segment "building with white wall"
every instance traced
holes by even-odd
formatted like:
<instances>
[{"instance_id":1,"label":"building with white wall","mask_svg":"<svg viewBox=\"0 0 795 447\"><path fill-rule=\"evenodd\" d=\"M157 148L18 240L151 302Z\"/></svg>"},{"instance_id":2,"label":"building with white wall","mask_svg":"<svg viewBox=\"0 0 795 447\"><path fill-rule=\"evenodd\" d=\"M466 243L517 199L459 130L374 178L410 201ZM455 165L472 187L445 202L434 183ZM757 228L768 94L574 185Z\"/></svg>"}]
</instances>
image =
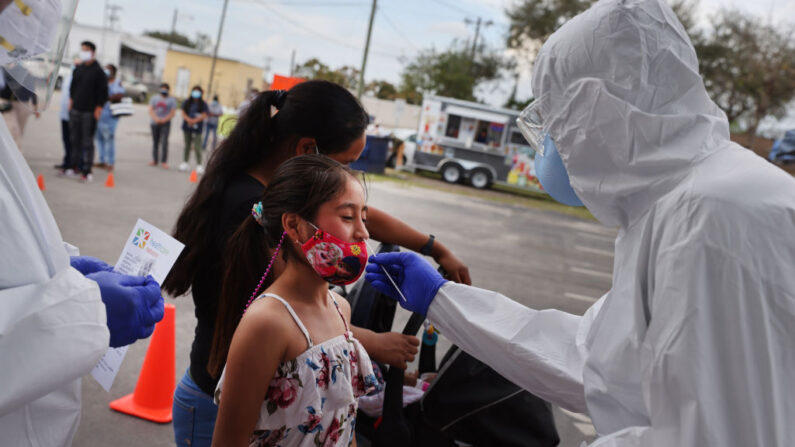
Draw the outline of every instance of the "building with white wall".
<instances>
[{"instance_id":1,"label":"building with white wall","mask_svg":"<svg viewBox=\"0 0 795 447\"><path fill-rule=\"evenodd\" d=\"M374 118L374 122L386 129L417 129L419 122L421 110L421 106L408 104L403 100L387 100L369 96L362 96L361 101L369 115Z\"/></svg>"},{"instance_id":2,"label":"building with white wall","mask_svg":"<svg viewBox=\"0 0 795 447\"><path fill-rule=\"evenodd\" d=\"M139 79L146 84L157 84L162 77L165 64L168 42L146 36L141 36L91 25L75 23L72 27L64 57L66 61L71 61L78 56L81 42L88 40L94 43L97 48L96 57L100 64L112 64L118 67L121 73Z\"/></svg>"}]
</instances>

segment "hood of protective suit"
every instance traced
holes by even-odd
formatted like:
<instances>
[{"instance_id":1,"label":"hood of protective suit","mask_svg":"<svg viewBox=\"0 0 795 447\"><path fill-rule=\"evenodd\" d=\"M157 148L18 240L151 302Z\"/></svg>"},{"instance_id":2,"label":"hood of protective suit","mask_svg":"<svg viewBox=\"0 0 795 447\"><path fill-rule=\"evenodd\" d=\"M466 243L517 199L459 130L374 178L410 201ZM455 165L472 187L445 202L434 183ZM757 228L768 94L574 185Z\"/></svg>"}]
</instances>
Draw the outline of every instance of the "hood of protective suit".
<instances>
[{"instance_id":1,"label":"hood of protective suit","mask_svg":"<svg viewBox=\"0 0 795 447\"><path fill-rule=\"evenodd\" d=\"M604 224L626 226L646 211L652 203L676 185L694 163L729 144L729 128L725 115L708 96L699 73L696 53L685 30L664 0L602 0L567 23L551 36L541 49L535 63L532 84L534 96L545 98L543 113L547 130L554 140L570 177L572 187L585 205Z\"/></svg>"}]
</instances>

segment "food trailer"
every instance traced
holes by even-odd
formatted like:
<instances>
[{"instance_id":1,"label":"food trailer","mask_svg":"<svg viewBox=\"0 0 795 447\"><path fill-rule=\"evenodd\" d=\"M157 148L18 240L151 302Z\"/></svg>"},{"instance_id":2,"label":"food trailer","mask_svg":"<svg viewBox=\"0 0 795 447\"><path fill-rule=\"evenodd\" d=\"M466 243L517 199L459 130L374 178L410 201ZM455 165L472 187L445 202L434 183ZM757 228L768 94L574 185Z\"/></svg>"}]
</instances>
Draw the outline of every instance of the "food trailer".
<instances>
[{"instance_id":1,"label":"food trailer","mask_svg":"<svg viewBox=\"0 0 795 447\"><path fill-rule=\"evenodd\" d=\"M427 96L423 102L417 137L417 147L408 169L439 172L444 180L451 183L466 182L476 188L487 188L495 182L540 190L533 168L534 151L528 145L516 124L519 111L493 107L472 102L437 96Z\"/></svg>"}]
</instances>

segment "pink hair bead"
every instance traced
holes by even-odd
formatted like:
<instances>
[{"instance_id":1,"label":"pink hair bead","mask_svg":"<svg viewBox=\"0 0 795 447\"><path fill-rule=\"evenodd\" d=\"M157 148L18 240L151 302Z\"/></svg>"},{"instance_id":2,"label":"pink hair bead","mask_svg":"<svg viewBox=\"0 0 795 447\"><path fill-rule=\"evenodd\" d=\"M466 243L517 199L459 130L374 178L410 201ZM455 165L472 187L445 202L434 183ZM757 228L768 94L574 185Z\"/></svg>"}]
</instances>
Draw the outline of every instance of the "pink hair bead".
<instances>
[{"instance_id":1,"label":"pink hair bead","mask_svg":"<svg viewBox=\"0 0 795 447\"><path fill-rule=\"evenodd\" d=\"M245 307L243 314L245 313L251 304L255 299L270 271L279 253L287 232L283 232L283 233L273 255L269 263L255 290L248 301Z\"/></svg>"}]
</instances>

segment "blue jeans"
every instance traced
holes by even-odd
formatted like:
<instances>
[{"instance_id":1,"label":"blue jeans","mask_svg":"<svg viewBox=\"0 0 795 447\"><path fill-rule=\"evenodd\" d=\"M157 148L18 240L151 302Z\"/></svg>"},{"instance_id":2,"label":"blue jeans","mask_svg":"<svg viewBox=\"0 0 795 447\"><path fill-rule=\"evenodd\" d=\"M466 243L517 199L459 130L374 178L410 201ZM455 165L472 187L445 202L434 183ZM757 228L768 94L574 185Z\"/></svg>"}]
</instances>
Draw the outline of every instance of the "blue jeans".
<instances>
[{"instance_id":1,"label":"blue jeans","mask_svg":"<svg viewBox=\"0 0 795 447\"><path fill-rule=\"evenodd\" d=\"M115 132L119 119L103 113L103 114L97 124L96 140L99 151L99 156L100 162L109 165L115 165Z\"/></svg>"},{"instance_id":2,"label":"blue jeans","mask_svg":"<svg viewBox=\"0 0 795 447\"><path fill-rule=\"evenodd\" d=\"M190 376L188 370L182 378L176 388L173 401L173 425L176 445L180 447L210 447L218 409L214 402L212 397L201 391Z\"/></svg>"},{"instance_id":3,"label":"blue jeans","mask_svg":"<svg viewBox=\"0 0 795 447\"><path fill-rule=\"evenodd\" d=\"M217 134L216 130L217 128L217 124L205 123L205 133L202 146L202 150L205 150L210 136L212 133L212 142L211 149L215 148L217 144Z\"/></svg>"}]
</instances>

